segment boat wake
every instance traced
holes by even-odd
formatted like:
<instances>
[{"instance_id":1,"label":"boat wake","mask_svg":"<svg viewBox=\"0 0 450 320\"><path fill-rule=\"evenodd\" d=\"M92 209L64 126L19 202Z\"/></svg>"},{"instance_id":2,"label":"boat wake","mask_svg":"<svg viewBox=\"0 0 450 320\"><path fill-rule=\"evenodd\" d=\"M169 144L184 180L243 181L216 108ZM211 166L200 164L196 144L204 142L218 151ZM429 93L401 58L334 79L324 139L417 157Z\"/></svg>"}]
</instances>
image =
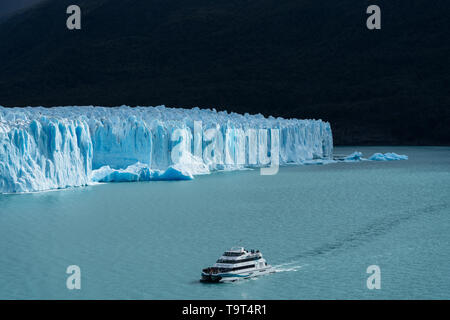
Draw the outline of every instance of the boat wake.
<instances>
[{"instance_id":1,"label":"boat wake","mask_svg":"<svg viewBox=\"0 0 450 320\"><path fill-rule=\"evenodd\" d=\"M303 269L304 265L299 265L298 262L288 262L290 263L285 263L277 265L274 265L273 267L276 273L283 272L292 272L299 271L302 267Z\"/></svg>"}]
</instances>

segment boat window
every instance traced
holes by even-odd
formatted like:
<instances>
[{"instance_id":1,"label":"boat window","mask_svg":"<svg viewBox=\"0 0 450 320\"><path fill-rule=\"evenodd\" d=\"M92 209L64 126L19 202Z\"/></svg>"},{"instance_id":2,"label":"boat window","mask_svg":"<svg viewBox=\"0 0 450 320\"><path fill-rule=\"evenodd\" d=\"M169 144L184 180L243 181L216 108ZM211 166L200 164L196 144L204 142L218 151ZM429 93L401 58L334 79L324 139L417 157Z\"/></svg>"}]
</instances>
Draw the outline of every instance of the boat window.
<instances>
[{"instance_id":1,"label":"boat window","mask_svg":"<svg viewBox=\"0 0 450 320\"><path fill-rule=\"evenodd\" d=\"M209 270L205 269L204 271L207 273L211 272L214 273L221 272L219 273L234 271L251 268L253 268L256 266L254 264L250 265L244 266L232 268L210 268Z\"/></svg>"},{"instance_id":2,"label":"boat window","mask_svg":"<svg viewBox=\"0 0 450 320\"><path fill-rule=\"evenodd\" d=\"M235 257L236 256L240 256L246 253L244 252L226 252L222 255L227 256L231 256Z\"/></svg>"},{"instance_id":3,"label":"boat window","mask_svg":"<svg viewBox=\"0 0 450 320\"><path fill-rule=\"evenodd\" d=\"M237 267L232 269L232 271L235 271L249 268L253 268L256 266L254 265L246 265L248 266Z\"/></svg>"}]
</instances>

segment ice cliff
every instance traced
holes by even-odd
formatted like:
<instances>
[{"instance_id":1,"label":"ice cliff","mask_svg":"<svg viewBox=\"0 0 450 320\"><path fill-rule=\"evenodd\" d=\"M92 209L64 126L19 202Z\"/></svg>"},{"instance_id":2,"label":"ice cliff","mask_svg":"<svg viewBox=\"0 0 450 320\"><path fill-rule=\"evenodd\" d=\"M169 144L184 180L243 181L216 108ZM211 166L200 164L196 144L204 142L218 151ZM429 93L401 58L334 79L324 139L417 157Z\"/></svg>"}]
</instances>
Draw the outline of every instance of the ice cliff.
<instances>
[{"instance_id":1,"label":"ice cliff","mask_svg":"<svg viewBox=\"0 0 450 320\"><path fill-rule=\"evenodd\" d=\"M194 175L205 174L217 170L236 170L248 167L266 167L275 161L281 165L290 163L297 164L316 159L332 159L333 144L330 124L319 120L304 120L276 118L259 115L243 115L206 109L177 109L163 107L127 107L107 108L90 106L86 107L22 108L0 108L0 193L31 192L87 185L97 182L167 180L179 180L192 179Z\"/></svg>"}]
</instances>

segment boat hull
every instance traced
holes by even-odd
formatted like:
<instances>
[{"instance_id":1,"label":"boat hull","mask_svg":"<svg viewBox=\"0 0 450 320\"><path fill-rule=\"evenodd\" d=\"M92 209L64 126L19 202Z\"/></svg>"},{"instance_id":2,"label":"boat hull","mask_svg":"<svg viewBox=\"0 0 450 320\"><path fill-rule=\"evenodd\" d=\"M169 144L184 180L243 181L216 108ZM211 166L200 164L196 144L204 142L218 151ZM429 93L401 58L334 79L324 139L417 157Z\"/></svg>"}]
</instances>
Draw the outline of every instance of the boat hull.
<instances>
[{"instance_id":1,"label":"boat hull","mask_svg":"<svg viewBox=\"0 0 450 320\"><path fill-rule=\"evenodd\" d=\"M251 270L239 273L223 273L211 274L202 272L201 282L220 283L233 282L245 279L266 275L270 273L274 273L275 271L273 267L265 267L267 268L257 269Z\"/></svg>"}]
</instances>

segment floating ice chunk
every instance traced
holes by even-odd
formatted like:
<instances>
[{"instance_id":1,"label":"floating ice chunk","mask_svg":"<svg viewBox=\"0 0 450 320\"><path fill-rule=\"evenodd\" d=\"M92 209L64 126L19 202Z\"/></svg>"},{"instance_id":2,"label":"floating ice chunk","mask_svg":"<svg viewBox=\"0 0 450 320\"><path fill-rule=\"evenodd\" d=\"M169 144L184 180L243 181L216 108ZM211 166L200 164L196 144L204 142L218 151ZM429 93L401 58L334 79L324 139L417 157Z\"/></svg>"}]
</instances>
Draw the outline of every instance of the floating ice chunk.
<instances>
[{"instance_id":1,"label":"floating ice chunk","mask_svg":"<svg viewBox=\"0 0 450 320\"><path fill-rule=\"evenodd\" d=\"M374 161L384 161L403 160L407 160L409 156L403 155L399 155L395 153L376 153L372 155L369 159L366 159L361 156L363 156L361 152L356 151L351 154L345 157L344 157L342 161L347 162L355 162L367 160Z\"/></svg>"},{"instance_id":2,"label":"floating ice chunk","mask_svg":"<svg viewBox=\"0 0 450 320\"><path fill-rule=\"evenodd\" d=\"M305 160L301 162L301 164L306 165L323 165L330 164L338 162L337 161L329 159L315 159L311 160Z\"/></svg>"},{"instance_id":3,"label":"floating ice chunk","mask_svg":"<svg viewBox=\"0 0 450 320\"><path fill-rule=\"evenodd\" d=\"M369 159L369 160L374 161L387 161L404 160L408 160L408 156L404 155L399 155L395 153L384 153L386 154L380 153L374 153Z\"/></svg>"},{"instance_id":4,"label":"floating ice chunk","mask_svg":"<svg viewBox=\"0 0 450 320\"><path fill-rule=\"evenodd\" d=\"M343 159L343 161L348 162L355 162L364 160L366 159L362 158L362 154L363 153L356 151L351 154L347 156Z\"/></svg>"},{"instance_id":5,"label":"floating ice chunk","mask_svg":"<svg viewBox=\"0 0 450 320\"><path fill-rule=\"evenodd\" d=\"M131 166L126 169L113 169L108 166L103 166L103 167L92 172L92 182L130 182L139 181L140 177L140 173L136 166Z\"/></svg>"},{"instance_id":6,"label":"floating ice chunk","mask_svg":"<svg viewBox=\"0 0 450 320\"><path fill-rule=\"evenodd\" d=\"M163 171L150 169L147 165L138 163L128 167L125 169L113 169L108 166L105 166L92 172L92 182L126 182L149 181L185 180L192 180L193 176L190 172L170 167L166 170Z\"/></svg>"},{"instance_id":7,"label":"floating ice chunk","mask_svg":"<svg viewBox=\"0 0 450 320\"><path fill-rule=\"evenodd\" d=\"M162 173L158 173L158 175L153 179L151 180L159 181L182 180L193 180L193 177L194 178L190 172L177 169L173 167L169 167L167 170Z\"/></svg>"}]
</instances>

